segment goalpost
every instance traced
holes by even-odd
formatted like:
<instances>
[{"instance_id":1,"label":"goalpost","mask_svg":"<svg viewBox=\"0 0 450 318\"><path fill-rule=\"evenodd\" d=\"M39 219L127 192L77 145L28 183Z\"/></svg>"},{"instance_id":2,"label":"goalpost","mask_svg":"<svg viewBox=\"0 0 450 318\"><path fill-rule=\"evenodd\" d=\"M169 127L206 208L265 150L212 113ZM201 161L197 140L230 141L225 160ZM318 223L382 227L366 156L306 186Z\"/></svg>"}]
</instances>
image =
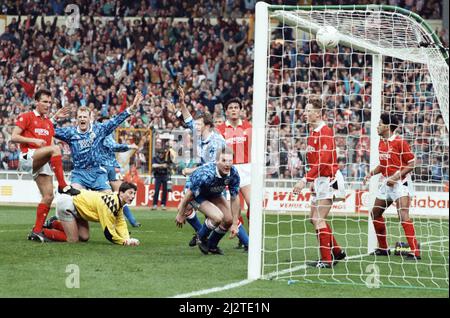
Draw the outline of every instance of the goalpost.
<instances>
[{"instance_id":1,"label":"goalpost","mask_svg":"<svg viewBox=\"0 0 450 318\"><path fill-rule=\"evenodd\" d=\"M285 279L293 281L391 286L448 289L449 232L448 183L448 130L448 53L430 27L420 16L401 8L381 5L303 6L273 6L259 1L256 6L252 150L252 182L248 279ZM331 120L328 124L334 128L340 167L346 174L347 200L334 205L328 220L338 241L347 253L347 259L331 269L306 268L305 262L318 259L318 245L313 227L308 220L310 193L292 195L292 187L305 173L305 146L308 130L303 116L307 97L311 94L320 95L326 106L326 116ZM386 211L387 239L392 251L391 256L382 258L369 255L378 246L369 211L374 203L380 177L372 177L368 188L361 185L363 176L378 164L378 122L382 112L393 112L400 120L399 132L408 142L417 158L416 167L412 174L415 186L410 213L415 225L417 239L421 245L422 261L409 262L397 255L406 239L393 206ZM320 49L315 41L315 34L321 26L333 26L338 30L340 42L337 48Z\"/></svg>"}]
</instances>

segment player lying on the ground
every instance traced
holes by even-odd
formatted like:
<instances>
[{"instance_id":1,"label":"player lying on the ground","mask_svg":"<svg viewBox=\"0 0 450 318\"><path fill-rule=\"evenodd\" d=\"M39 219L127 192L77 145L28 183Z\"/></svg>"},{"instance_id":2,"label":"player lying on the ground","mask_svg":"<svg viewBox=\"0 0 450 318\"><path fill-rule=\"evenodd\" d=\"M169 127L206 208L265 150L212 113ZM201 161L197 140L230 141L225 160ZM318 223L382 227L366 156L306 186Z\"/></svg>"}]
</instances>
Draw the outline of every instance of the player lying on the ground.
<instances>
[{"instance_id":1,"label":"player lying on the ground","mask_svg":"<svg viewBox=\"0 0 450 318\"><path fill-rule=\"evenodd\" d=\"M313 129L307 139L307 161L310 168L305 177L296 184L294 188L294 193L300 193L308 182L312 182L311 189L312 194L311 205L310 219L316 231L319 242L319 247L321 258L317 261L307 263L308 266L319 268L330 268L346 257L345 253L338 244L326 219L331 209L334 200L342 200L345 196L345 187L343 175L338 168L336 148L333 130L326 125L322 118L323 107L321 99L311 97L306 106L306 115L308 123Z\"/></svg>"},{"instance_id":2,"label":"player lying on the ground","mask_svg":"<svg viewBox=\"0 0 450 318\"><path fill-rule=\"evenodd\" d=\"M218 243L230 228L231 238L237 235L238 229L238 219L240 210L239 189L240 178L236 169L233 165L233 151L229 148L223 148L217 152L217 163L208 163L195 170L191 176L189 187L179 205L176 220L177 226L182 227L186 220L186 208L188 204L196 208L206 216L205 222L197 233L198 239L198 245L202 253L206 254L210 253L223 255L223 251L218 247ZM223 193L227 186L230 193L230 202L227 201Z\"/></svg>"},{"instance_id":3,"label":"player lying on the ground","mask_svg":"<svg viewBox=\"0 0 450 318\"><path fill-rule=\"evenodd\" d=\"M406 259L411 260L417 260L421 259L419 247L418 243L416 239L414 225L409 215L410 200L414 190L410 173L414 168L415 161L415 157L410 148L409 144L401 137L394 132L399 124L398 117L389 113L382 113L378 127L378 133L381 138L379 144L379 165L365 177L364 184L373 176L381 173L383 177L376 198L371 214L376 233L379 246L373 254L379 256L388 256L390 253L387 242L386 235L386 227L385 220L382 215L387 208L395 201L401 224L404 230L411 252L406 254Z\"/></svg>"},{"instance_id":4,"label":"player lying on the ground","mask_svg":"<svg viewBox=\"0 0 450 318\"><path fill-rule=\"evenodd\" d=\"M81 190L80 194L76 196L60 195L57 199L57 206L56 210L57 220L53 220L48 227L61 230L65 233L67 242L71 242L88 241L90 236L89 231L89 227L85 227L86 222L99 222L103 233L108 240L115 244L136 246L140 244L139 240L130 237L126 222L123 213L123 206L132 202L136 194L137 186L131 183L124 182L121 185L118 193L104 193L86 190Z\"/></svg>"}]
</instances>

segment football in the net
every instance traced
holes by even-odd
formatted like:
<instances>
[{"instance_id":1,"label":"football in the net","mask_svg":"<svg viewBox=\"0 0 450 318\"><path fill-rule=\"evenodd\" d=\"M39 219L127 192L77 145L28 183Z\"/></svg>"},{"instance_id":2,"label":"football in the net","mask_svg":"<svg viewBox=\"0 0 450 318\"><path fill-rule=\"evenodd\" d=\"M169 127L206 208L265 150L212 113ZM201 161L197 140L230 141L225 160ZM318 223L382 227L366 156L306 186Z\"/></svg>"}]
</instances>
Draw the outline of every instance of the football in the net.
<instances>
[{"instance_id":1,"label":"football in the net","mask_svg":"<svg viewBox=\"0 0 450 318\"><path fill-rule=\"evenodd\" d=\"M337 46L339 42L339 34L337 30L333 27L331 26L324 26L319 29L316 35L316 40L320 47L324 48L325 49L329 48L333 48Z\"/></svg>"}]
</instances>

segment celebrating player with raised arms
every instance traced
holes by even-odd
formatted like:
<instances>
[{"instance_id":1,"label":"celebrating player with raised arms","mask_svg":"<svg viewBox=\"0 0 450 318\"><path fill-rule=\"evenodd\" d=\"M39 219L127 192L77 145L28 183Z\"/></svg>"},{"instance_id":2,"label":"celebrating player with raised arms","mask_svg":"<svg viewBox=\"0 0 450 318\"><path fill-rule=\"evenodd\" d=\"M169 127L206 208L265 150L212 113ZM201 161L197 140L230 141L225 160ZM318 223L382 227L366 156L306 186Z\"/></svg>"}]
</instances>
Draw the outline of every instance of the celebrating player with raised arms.
<instances>
[{"instance_id":1,"label":"celebrating player with raised arms","mask_svg":"<svg viewBox=\"0 0 450 318\"><path fill-rule=\"evenodd\" d=\"M387 208L395 201L401 224L404 230L411 252L406 254L406 259L413 260L417 260L421 259L419 247L416 237L413 223L409 216L409 210L411 197L413 193L413 187L410 172L414 169L415 157L410 148L409 144L401 137L394 132L399 124L397 116L387 113L382 113L378 127L378 133L381 138L379 145L379 165L366 176L365 183L373 176L381 173L383 177L371 213L379 247L375 250L374 254L378 256L386 256L390 255L386 237L386 227L385 220L382 215Z\"/></svg>"},{"instance_id":2,"label":"celebrating player with raised arms","mask_svg":"<svg viewBox=\"0 0 450 318\"><path fill-rule=\"evenodd\" d=\"M57 128L55 137L65 142L70 146L74 168L71 175L71 181L73 186L80 189L89 189L98 191L111 190L106 169L104 167L100 157L101 153L99 150L103 145L104 140L125 120L133 113L137 111L138 106L143 99L142 93L138 92L134 99L133 104L127 109L114 118L103 123L90 123L90 110L83 106L78 109L77 114L78 126L74 127Z\"/></svg>"},{"instance_id":3,"label":"celebrating player with raised arms","mask_svg":"<svg viewBox=\"0 0 450 318\"><path fill-rule=\"evenodd\" d=\"M216 163L208 163L195 170L191 176L189 186L178 208L178 213L176 217L176 224L180 227L185 223L186 217L186 207L190 205L196 208L200 211L205 214L206 218L205 222L198 232L199 246L200 250L205 254L211 253L223 255L223 251L218 247L218 243L229 229L233 238L238 232L238 218L240 210L239 191L240 178L236 169L233 165L233 151L229 148L223 148L217 152ZM229 204L224 195L224 190L228 187L230 195L230 202Z\"/></svg>"},{"instance_id":4,"label":"celebrating player with raised arms","mask_svg":"<svg viewBox=\"0 0 450 318\"><path fill-rule=\"evenodd\" d=\"M333 130L326 125L322 118L322 102L320 99L310 98L306 106L306 115L308 124L313 128L307 140L307 161L309 169L305 177L298 182L294 188L294 193L300 193L308 182L312 182L311 188L312 192L311 207L310 217L317 234L320 246L320 260L313 262L308 262L307 265L319 268L330 268L340 260L344 259L346 256L345 252L341 249L333 235L331 227L327 224L326 219L331 209L334 200L340 200L345 197L345 188L343 175L338 169L336 148Z\"/></svg>"},{"instance_id":5,"label":"celebrating player with raised arms","mask_svg":"<svg viewBox=\"0 0 450 318\"><path fill-rule=\"evenodd\" d=\"M62 166L61 151L59 147L53 143L53 138L55 134L53 124L49 118L47 117L52 100L51 92L42 88L36 92L35 96L36 106L34 110L19 115L12 133L11 141L19 143L21 151L19 161L19 169L23 171L31 172L40 192L42 198L37 208L36 219L34 226L27 239L43 242L49 237L54 237L54 233L50 230L42 229L54 198L53 193L52 171L54 172L58 183L58 192L73 195L77 194L80 192L66 183Z\"/></svg>"}]
</instances>

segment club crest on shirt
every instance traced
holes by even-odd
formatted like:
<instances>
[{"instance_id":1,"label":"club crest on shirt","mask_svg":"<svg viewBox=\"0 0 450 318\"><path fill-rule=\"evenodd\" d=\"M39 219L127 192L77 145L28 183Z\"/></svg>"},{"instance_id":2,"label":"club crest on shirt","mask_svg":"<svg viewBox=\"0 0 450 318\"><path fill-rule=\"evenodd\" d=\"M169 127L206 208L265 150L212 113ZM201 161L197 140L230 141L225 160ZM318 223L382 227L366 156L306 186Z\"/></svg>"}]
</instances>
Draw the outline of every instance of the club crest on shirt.
<instances>
[{"instance_id":1,"label":"club crest on shirt","mask_svg":"<svg viewBox=\"0 0 450 318\"><path fill-rule=\"evenodd\" d=\"M225 185L229 185L230 180L228 179L227 178L224 182Z\"/></svg>"},{"instance_id":2,"label":"club crest on shirt","mask_svg":"<svg viewBox=\"0 0 450 318\"><path fill-rule=\"evenodd\" d=\"M96 135L95 132L92 131L90 134L90 139L93 139L91 140L95 139Z\"/></svg>"}]
</instances>

